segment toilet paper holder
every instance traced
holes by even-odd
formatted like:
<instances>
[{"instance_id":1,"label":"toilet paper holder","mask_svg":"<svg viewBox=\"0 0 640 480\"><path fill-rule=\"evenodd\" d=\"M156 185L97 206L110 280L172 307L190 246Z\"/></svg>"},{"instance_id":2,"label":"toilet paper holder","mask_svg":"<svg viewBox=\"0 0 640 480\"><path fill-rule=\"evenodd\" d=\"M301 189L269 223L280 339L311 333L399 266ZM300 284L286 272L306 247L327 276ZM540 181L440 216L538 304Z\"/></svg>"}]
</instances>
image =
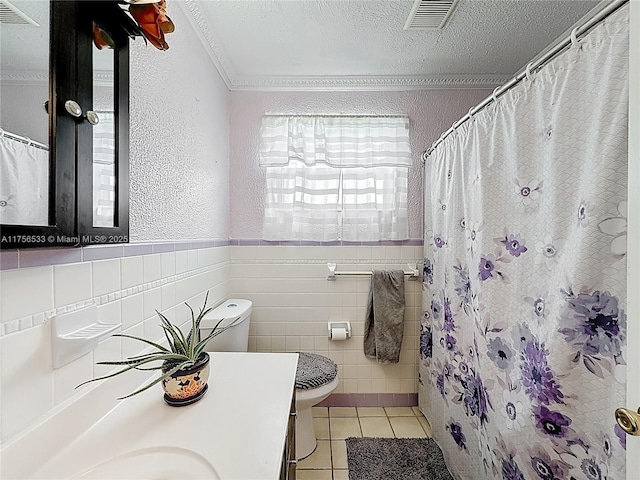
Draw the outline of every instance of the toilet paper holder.
<instances>
[{"instance_id":1,"label":"toilet paper holder","mask_svg":"<svg viewBox=\"0 0 640 480\"><path fill-rule=\"evenodd\" d=\"M328 322L328 336L330 340L343 340L347 339L351 337L351 327L350 322L346 321L347 322ZM346 338L341 338L342 336L340 335L343 331L346 332Z\"/></svg>"}]
</instances>

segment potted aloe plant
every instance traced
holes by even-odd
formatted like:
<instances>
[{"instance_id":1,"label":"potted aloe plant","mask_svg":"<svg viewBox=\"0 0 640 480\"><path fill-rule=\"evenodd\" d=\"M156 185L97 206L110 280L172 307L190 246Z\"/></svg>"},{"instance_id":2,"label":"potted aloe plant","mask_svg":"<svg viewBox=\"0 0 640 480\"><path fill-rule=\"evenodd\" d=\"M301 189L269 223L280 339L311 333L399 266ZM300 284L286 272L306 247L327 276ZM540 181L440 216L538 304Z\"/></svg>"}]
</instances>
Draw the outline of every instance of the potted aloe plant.
<instances>
[{"instance_id":1,"label":"potted aloe plant","mask_svg":"<svg viewBox=\"0 0 640 480\"><path fill-rule=\"evenodd\" d=\"M143 338L124 334L114 334L113 336L128 338L142 342L152 346L156 350L129 357L125 360L97 362L101 365L117 365L126 367L111 374L89 380L78 385L78 387L91 382L111 378L131 370L160 370L160 375L139 389L119 399L128 398L144 391L156 384L161 382L165 392L164 399L167 404L174 406L180 406L192 404L203 397L207 390L207 382L209 374L209 354L203 350L209 340L223 332L232 325L219 328L223 318L218 322L206 338L198 340L201 320L213 309L207 307L208 293L197 317L190 305L186 304L191 313L191 327L186 337L178 326L172 323L161 313L156 311L161 320L161 324L167 343L167 347Z\"/></svg>"}]
</instances>

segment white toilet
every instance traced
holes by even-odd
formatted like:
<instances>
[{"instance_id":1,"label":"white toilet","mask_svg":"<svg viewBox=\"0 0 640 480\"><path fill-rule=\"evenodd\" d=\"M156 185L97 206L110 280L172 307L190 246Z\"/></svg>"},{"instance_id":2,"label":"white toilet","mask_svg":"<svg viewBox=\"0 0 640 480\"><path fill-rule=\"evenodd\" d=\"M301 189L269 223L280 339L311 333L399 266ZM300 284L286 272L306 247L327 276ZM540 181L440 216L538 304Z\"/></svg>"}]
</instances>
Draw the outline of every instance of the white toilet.
<instances>
[{"instance_id":1,"label":"white toilet","mask_svg":"<svg viewBox=\"0 0 640 480\"><path fill-rule=\"evenodd\" d=\"M316 354L300 352L296 380L296 458L301 459L307 457L315 450L317 443L313 422L312 407L325 399L335 390L339 383L337 365L329 358Z\"/></svg>"},{"instance_id":2,"label":"white toilet","mask_svg":"<svg viewBox=\"0 0 640 480\"><path fill-rule=\"evenodd\" d=\"M296 378L296 458L301 459L311 454L316 448L316 437L313 424L312 407L323 400L334 391L338 384L337 367L334 362L327 358L316 354L300 353ZM200 338L206 338L214 327L222 319L226 319L219 325L223 326L234 325L209 341L205 350L212 352L246 352L248 348L249 327L252 308L252 302L245 299L229 299L211 311L200 323Z\"/></svg>"},{"instance_id":3,"label":"white toilet","mask_svg":"<svg viewBox=\"0 0 640 480\"><path fill-rule=\"evenodd\" d=\"M248 344L250 320L250 316L252 309L252 302L245 299L230 299L215 308L204 317L200 324L200 338L203 339L207 337L219 321L223 320L218 327L224 327L234 324L234 325L222 333L209 340L205 348L206 351L215 352L246 352L248 348Z\"/></svg>"}]
</instances>

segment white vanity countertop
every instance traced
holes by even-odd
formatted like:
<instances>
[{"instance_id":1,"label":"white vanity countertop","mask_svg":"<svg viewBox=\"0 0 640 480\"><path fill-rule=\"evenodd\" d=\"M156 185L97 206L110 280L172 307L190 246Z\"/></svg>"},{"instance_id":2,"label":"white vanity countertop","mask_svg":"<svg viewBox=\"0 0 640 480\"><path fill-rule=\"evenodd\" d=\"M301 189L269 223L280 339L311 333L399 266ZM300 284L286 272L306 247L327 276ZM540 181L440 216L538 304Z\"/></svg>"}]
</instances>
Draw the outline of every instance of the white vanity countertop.
<instances>
[{"instance_id":1,"label":"white vanity countertop","mask_svg":"<svg viewBox=\"0 0 640 480\"><path fill-rule=\"evenodd\" d=\"M202 399L190 406L172 407L164 404L161 387L155 386L140 394L125 400L36 472L32 478L67 478L104 460L132 450L150 447L177 447L190 450L208 459L223 480L277 480L279 476L297 365L297 354L255 353L211 353L211 368L208 391Z\"/></svg>"}]
</instances>

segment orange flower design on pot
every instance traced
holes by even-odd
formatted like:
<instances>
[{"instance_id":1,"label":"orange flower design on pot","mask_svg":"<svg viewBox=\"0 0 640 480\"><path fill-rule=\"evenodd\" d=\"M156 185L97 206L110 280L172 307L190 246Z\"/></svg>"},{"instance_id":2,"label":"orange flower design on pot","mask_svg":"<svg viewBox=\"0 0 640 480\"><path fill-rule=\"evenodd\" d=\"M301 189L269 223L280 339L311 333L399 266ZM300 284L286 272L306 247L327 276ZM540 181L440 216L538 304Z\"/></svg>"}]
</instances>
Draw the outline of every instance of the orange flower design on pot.
<instances>
[{"instance_id":1,"label":"orange flower design on pot","mask_svg":"<svg viewBox=\"0 0 640 480\"><path fill-rule=\"evenodd\" d=\"M188 405L200 399L207 392L207 382L209 375L210 367L209 363L210 357L206 352L202 352L195 363L190 367L178 371L162 381L162 385L165 392L164 398L165 402L172 406L179 406ZM168 372L169 368L164 367L163 370Z\"/></svg>"}]
</instances>

